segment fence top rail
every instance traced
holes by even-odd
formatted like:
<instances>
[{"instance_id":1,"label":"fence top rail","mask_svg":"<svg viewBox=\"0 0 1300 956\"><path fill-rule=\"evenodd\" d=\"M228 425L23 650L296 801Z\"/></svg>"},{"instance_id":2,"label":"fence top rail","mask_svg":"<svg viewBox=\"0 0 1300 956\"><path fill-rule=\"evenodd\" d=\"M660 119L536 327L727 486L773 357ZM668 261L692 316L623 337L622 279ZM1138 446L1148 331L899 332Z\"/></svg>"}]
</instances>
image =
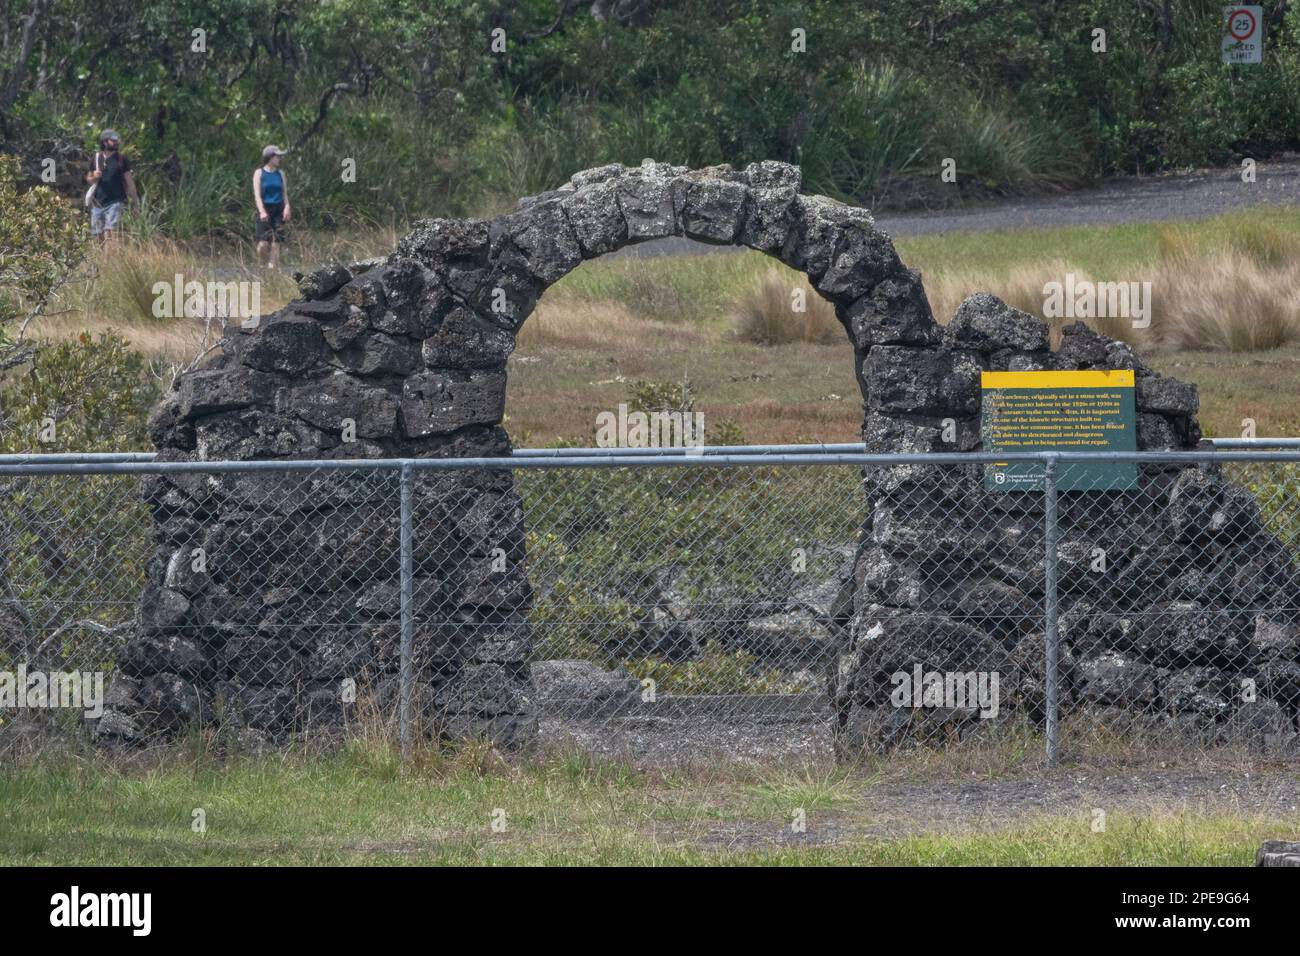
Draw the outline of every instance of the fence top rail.
<instances>
[{"instance_id":1,"label":"fence top rail","mask_svg":"<svg viewBox=\"0 0 1300 956\"><path fill-rule=\"evenodd\" d=\"M579 447L569 448L519 448L512 451L510 459L639 458L695 457L725 458L729 456L816 455L866 454L864 442L850 443L811 443L697 446L693 447L630 448ZM156 452L93 452L89 453L0 454L0 465L88 464L130 462L153 462L157 460ZM1266 438L1244 439L1221 438L1208 440L1217 450L1300 449L1300 438ZM1005 453L999 453L999 460L1005 460Z\"/></svg>"},{"instance_id":2,"label":"fence top rail","mask_svg":"<svg viewBox=\"0 0 1300 956\"><path fill-rule=\"evenodd\" d=\"M424 459L396 458L379 459L214 461L101 460L93 461L28 461L0 464L0 476L75 474L132 474L336 471L428 471L654 467L708 467L798 465L849 465L871 467L992 464L1018 462L1186 463L1267 462L1300 463L1300 450L1250 450L1152 451L1133 452L1093 451L890 453L881 454L845 453L642 456L581 456L444 458Z\"/></svg>"}]
</instances>

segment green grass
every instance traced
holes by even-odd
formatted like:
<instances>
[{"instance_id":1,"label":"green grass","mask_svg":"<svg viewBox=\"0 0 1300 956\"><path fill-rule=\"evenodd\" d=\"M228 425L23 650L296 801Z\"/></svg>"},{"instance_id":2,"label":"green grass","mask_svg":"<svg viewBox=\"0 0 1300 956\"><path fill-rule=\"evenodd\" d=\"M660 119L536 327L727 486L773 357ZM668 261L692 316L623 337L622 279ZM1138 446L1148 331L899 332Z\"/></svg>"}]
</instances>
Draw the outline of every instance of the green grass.
<instances>
[{"instance_id":1,"label":"green grass","mask_svg":"<svg viewBox=\"0 0 1300 956\"><path fill-rule=\"evenodd\" d=\"M1300 826L1300 819L1159 811L1111 813L1105 833L1093 833L1086 808L1017 819L1003 826L963 828L936 821L899 824L888 833L862 805L874 782L843 770L715 770L710 777L640 771L574 754L508 766L477 754L403 774L390 753L354 748L332 758L243 758L224 765L174 756L149 770L115 767L102 758L54 758L8 767L0 776L0 865L578 864L1127 865L1248 865L1259 842ZM790 825L796 807L806 811L807 833L793 834ZM193 832L194 810L205 813L206 832ZM493 832L494 812L505 830Z\"/></svg>"},{"instance_id":2,"label":"green grass","mask_svg":"<svg viewBox=\"0 0 1300 956\"><path fill-rule=\"evenodd\" d=\"M897 238L895 244L901 258L910 266L927 271L979 272L992 278L1005 278L1013 268L1058 260L1068 261L1076 268L1100 277L1127 276L1134 268L1152 265L1160 255L1162 233L1173 231L1188 242L1190 251L1209 252L1226 248L1237 235L1257 235L1270 229L1293 239L1300 239L1300 214L1293 208L1258 207L1244 213L1233 213L1185 223L1141 223L955 233Z\"/></svg>"}]
</instances>

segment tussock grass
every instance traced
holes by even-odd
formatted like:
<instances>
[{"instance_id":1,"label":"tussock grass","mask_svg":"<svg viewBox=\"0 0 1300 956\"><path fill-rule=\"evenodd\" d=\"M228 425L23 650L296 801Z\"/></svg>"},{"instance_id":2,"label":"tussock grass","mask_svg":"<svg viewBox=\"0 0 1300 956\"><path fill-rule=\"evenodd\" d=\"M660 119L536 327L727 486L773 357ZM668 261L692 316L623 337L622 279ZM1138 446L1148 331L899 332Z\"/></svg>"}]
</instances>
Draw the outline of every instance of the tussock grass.
<instances>
[{"instance_id":1,"label":"tussock grass","mask_svg":"<svg viewBox=\"0 0 1300 956\"><path fill-rule=\"evenodd\" d=\"M743 787L745 805L752 814L788 814L792 808L799 808L809 812L826 809L841 809L852 805L863 789L863 782L850 767L825 764L806 763L800 766L765 768L758 768L759 781Z\"/></svg>"},{"instance_id":2,"label":"tussock grass","mask_svg":"<svg viewBox=\"0 0 1300 956\"><path fill-rule=\"evenodd\" d=\"M1160 343L1168 348L1237 352L1263 352L1300 342L1300 261L1271 268L1237 251L1210 257L1197 257L1163 265L1155 278L1153 328Z\"/></svg>"},{"instance_id":3,"label":"tussock grass","mask_svg":"<svg viewBox=\"0 0 1300 956\"><path fill-rule=\"evenodd\" d=\"M818 344L831 344L844 341L844 331L836 316L834 306L788 268L769 267L753 285L739 296L732 307L736 334L742 340L762 345L782 345L798 342ZM795 292L800 292L803 310L795 311Z\"/></svg>"},{"instance_id":4,"label":"tussock grass","mask_svg":"<svg viewBox=\"0 0 1300 956\"><path fill-rule=\"evenodd\" d=\"M975 291L988 290L1013 306L1046 320L1058 337L1060 328L1072 320L1044 316L1045 288L1048 282L1064 282L1070 272L1077 281L1151 282L1151 327L1135 329L1130 318L1106 316L1083 319L1089 326L1106 335L1126 341L1142 350L1261 352L1300 343L1300 236L1268 221L1230 217L1208 238L1203 227L1162 227L1156 234L1156 257L1152 263L1102 274L1092 273L1064 259L1014 266L1002 277L974 271L939 271L926 276L926 290L934 313L941 323L947 321L965 296Z\"/></svg>"},{"instance_id":5,"label":"tussock grass","mask_svg":"<svg viewBox=\"0 0 1300 956\"><path fill-rule=\"evenodd\" d=\"M1155 311L1152 330L1160 344L1171 349L1258 352L1300 343L1300 236L1264 219L1230 216L1209 247L1198 249L1192 226L1166 227L1159 232L1159 257L1154 274Z\"/></svg>"},{"instance_id":6,"label":"tussock grass","mask_svg":"<svg viewBox=\"0 0 1300 956\"><path fill-rule=\"evenodd\" d=\"M1053 345L1059 343L1060 330L1077 320L1045 315L1046 287L1049 282L1065 282L1067 274L1073 274L1076 282L1103 281L1061 259L1050 262L1013 267L1005 277L990 281L987 276L965 272L941 273L926 282L926 292L937 321L947 324L965 297L979 291L991 292L1013 307L1033 315L1048 324L1052 331ZM1104 316L1082 319L1087 325L1105 335L1128 342L1143 350L1151 347L1153 342L1148 330L1134 329L1131 318Z\"/></svg>"}]
</instances>

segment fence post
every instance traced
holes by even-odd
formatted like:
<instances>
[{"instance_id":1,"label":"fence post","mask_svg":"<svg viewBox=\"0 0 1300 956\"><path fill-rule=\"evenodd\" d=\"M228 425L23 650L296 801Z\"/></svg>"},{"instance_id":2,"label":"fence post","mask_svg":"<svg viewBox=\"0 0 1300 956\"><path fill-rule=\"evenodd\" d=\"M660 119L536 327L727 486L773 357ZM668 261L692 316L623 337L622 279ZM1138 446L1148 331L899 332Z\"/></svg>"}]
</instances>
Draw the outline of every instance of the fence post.
<instances>
[{"instance_id":1,"label":"fence post","mask_svg":"<svg viewBox=\"0 0 1300 956\"><path fill-rule=\"evenodd\" d=\"M1059 760L1059 721L1058 658L1059 654L1057 561L1058 543L1057 486L1057 458L1047 457L1045 468L1044 499L1045 543L1045 569L1044 590L1045 612L1045 665L1046 753L1048 766L1056 766Z\"/></svg>"},{"instance_id":2,"label":"fence post","mask_svg":"<svg viewBox=\"0 0 1300 956\"><path fill-rule=\"evenodd\" d=\"M400 658L399 683L399 734L402 763L409 762L411 746L412 655L413 633L412 506L412 466L404 460L400 472Z\"/></svg>"}]
</instances>

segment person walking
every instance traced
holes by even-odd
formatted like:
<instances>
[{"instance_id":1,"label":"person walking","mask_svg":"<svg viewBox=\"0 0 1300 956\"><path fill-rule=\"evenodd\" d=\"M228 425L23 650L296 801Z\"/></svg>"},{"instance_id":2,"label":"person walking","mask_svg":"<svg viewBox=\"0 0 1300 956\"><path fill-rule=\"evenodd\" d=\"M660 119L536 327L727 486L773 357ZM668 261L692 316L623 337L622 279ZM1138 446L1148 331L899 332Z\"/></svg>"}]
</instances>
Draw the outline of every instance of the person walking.
<instances>
[{"instance_id":1,"label":"person walking","mask_svg":"<svg viewBox=\"0 0 1300 956\"><path fill-rule=\"evenodd\" d=\"M92 187L88 190L86 199L91 211L91 232L102 244L110 241L119 228L124 205L129 200L134 207L139 201L131 163L121 151L121 137L115 129L105 129L98 138L100 147L95 154L92 167L84 179Z\"/></svg>"},{"instance_id":2,"label":"person walking","mask_svg":"<svg viewBox=\"0 0 1300 956\"><path fill-rule=\"evenodd\" d=\"M253 191L257 212L255 236L259 261L265 268L274 269L278 267L278 250L281 228L291 218L291 208L288 197L287 184L281 164L285 151L274 145L267 145L262 154L262 164L255 171L253 177Z\"/></svg>"}]
</instances>

